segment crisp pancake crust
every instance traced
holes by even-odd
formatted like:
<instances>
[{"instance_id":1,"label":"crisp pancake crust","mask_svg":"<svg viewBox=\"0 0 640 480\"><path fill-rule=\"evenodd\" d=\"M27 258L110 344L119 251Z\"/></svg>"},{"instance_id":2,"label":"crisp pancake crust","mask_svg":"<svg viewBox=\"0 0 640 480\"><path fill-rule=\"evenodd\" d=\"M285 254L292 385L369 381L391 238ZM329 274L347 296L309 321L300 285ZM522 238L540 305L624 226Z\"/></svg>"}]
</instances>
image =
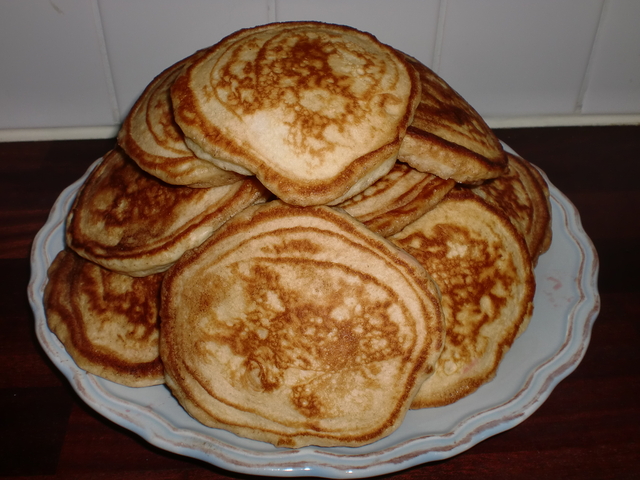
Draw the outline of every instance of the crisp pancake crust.
<instances>
[{"instance_id":1,"label":"crisp pancake crust","mask_svg":"<svg viewBox=\"0 0 640 480\"><path fill-rule=\"evenodd\" d=\"M401 146L398 158L420 171L432 173L443 178L452 179L460 183L476 184L483 180L496 177L502 174L508 165L506 155L498 139L475 109L436 74L417 60L407 55L406 58L419 73L422 85L420 102Z\"/></svg>"},{"instance_id":2,"label":"crisp pancake crust","mask_svg":"<svg viewBox=\"0 0 640 480\"><path fill-rule=\"evenodd\" d=\"M524 241L507 218L501 213L470 192L453 190L434 208L390 239L416 258L433 277L440 288L446 324L446 338L444 351L438 361L434 375L424 382L414 400L411 408L435 407L450 404L469 394L494 377L501 359L532 314L535 281L530 257Z\"/></svg>"},{"instance_id":3,"label":"crisp pancake crust","mask_svg":"<svg viewBox=\"0 0 640 480\"><path fill-rule=\"evenodd\" d=\"M416 71L394 50L376 40L373 36L348 27L314 22L289 22L272 24L239 31L212 47L177 79L171 89L175 120L186 135L188 144L196 154L222 167L246 174L255 173L262 183L285 202L300 205L328 204L341 201L362 191L391 168L420 97L420 82Z\"/></svg>"},{"instance_id":4,"label":"crisp pancake crust","mask_svg":"<svg viewBox=\"0 0 640 480\"><path fill-rule=\"evenodd\" d=\"M120 384L133 387L151 386L164 383L163 367L159 357L159 319L161 274L140 278L135 278L106 270L68 250L63 250L55 258L48 272L49 279L44 294L44 302L49 327L61 341L78 366L89 372Z\"/></svg>"},{"instance_id":5,"label":"crisp pancake crust","mask_svg":"<svg viewBox=\"0 0 640 480\"><path fill-rule=\"evenodd\" d=\"M396 163L391 171L361 193L338 205L347 212L363 223L371 230L385 237L393 235L435 206L455 185L454 180L446 180L430 174L420 172L400 162Z\"/></svg>"},{"instance_id":6,"label":"crisp pancake crust","mask_svg":"<svg viewBox=\"0 0 640 480\"><path fill-rule=\"evenodd\" d=\"M188 253L168 271L163 287L161 356L165 365L167 383L186 410L205 425L223 428L245 437L291 447L307 445L358 445L372 442L390 433L400 424L417 388L430 373L442 349L444 328L437 288L417 261L343 212L329 207L293 207L278 201L246 209L218 230L203 246Z\"/></svg>"},{"instance_id":7,"label":"crisp pancake crust","mask_svg":"<svg viewBox=\"0 0 640 480\"><path fill-rule=\"evenodd\" d=\"M509 168L506 174L500 177L489 181L471 190L492 205L500 209L506 214L525 240L534 264L540 255L549 248L551 237L551 213L546 183L536 169L525 160L514 155L508 154L509 162Z\"/></svg>"},{"instance_id":8,"label":"crisp pancake crust","mask_svg":"<svg viewBox=\"0 0 640 480\"><path fill-rule=\"evenodd\" d=\"M251 178L226 186L205 189L174 186L166 184L143 172L119 149L114 149L106 155L102 163L92 172L79 192L67 218L66 240L68 246L84 257L114 271L136 276L142 276L164 271L186 251L199 245L217 228L235 214L255 202L265 200L268 193L255 179Z\"/></svg>"},{"instance_id":9,"label":"crisp pancake crust","mask_svg":"<svg viewBox=\"0 0 640 480\"><path fill-rule=\"evenodd\" d=\"M137 101L123 123L118 135L118 143L131 158L145 171L170 184L197 187L212 187L226 185L239 181L242 175L221 169L211 163L196 157L186 144L184 136L174 120L169 90L176 77L202 53L198 52L190 57L166 69L151 82Z\"/></svg>"}]
</instances>

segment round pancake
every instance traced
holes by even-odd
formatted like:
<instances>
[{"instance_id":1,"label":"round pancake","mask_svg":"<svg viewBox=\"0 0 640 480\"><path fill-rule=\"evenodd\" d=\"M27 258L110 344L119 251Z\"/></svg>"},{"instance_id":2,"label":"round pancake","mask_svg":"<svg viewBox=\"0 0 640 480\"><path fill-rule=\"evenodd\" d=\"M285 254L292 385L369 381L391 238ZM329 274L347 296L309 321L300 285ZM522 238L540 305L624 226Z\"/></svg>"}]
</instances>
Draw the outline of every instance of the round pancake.
<instances>
[{"instance_id":1,"label":"round pancake","mask_svg":"<svg viewBox=\"0 0 640 480\"><path fill-rule=\"evenodd\" d=\"M251 178L225 186L204 189L174 186L162 182L143 171L119 149L115 149L106 154L102 163L95 168L81 188L67 217L66 239L67 245L83 257L111 270L135 276L142 276L165 271L186 251L199 245L222 224L237 213L255 202L265 200L268 193L255 179Z\"/></svg>"},{"instance_id":2,"label":"round pancake","mask_svg":"<svg viewBox=\"0 0 640 480\"><path fill-rule=\"evenodd\" d=\"M175 119L185 134L187 143L197 155L223 168L246 174L255 174L263 184L283 201L298 205L337 204L363 190L391 169L420 97L420 82L416 71L394 50L378 41L371 35L348 27L317 22L289 22L269 24L236 32L212 47L177 78L171 89Z\"/></svg>"},{"instance_id":3,"label":"round pancake","mask_svg":"<svg viewBox=\"0 0 640 480\"><path fill-rule=\"evenodd\" d=\"M523 237L529 250L532 260L535 265L540 254L547 250L550 244L551 226L551 214L548 193L545 193L546 183L540 174L526 160L508 153L509 167L504 175L474 188L470 189L490 204L502 210L510 220Z\"/></svg>"},{"instance_id":4,"label":"round pancake","mask_svg":"<svg viewBox=\"0 0 640 480\"><path fill-rule=\"evenodd\" d=\"M186 144L182 132L174 121L169 91L171 85L184 68L200 55L200 51L164 71L148 85L127 116L118 134L118 143L129 156L145 171L170 184L197 187L210 187L226 185L239 181L242 177L238 174L221 169L211 163L196 157Z\"/></svg>"},{"instance_id":5,"label":"round pancake","mask_svg":"<svg viewBox=\"0 0 640 480\"><path fill-rule=\"evenodd\" d=\"M431 372L442 348L444 328L437 287L417 261L340 210L329 207L297 207L276 201L246 209L220 228L203 246L188 253L168 271L163 286L161 356L165 365L166 382L185 409L200 422L246 437L288 447L358 445L372 442L398 428L418 387Z\"/></svg>"},{"instance_id":6,"label":"round pancake","mask_svg":"<svg viewBox=\"0 0 640 480\"><path fill-rule=\"evenodd\" d=\"M159 357L159 321L161 274L138 278L112 272L82 258L70 250L63 250L56 257L48 270L48 282L45 288L44 301L48 324L51 330L59 339L78 366L88 372L126 386L141 387L164 383L163 367Z\"/></svg>"},{"instance_id":7,"label":"round pancake","mask_svg":"<svg viewBox=\"0 0 640 480\"><path fill-rule=\"evenodd\" d=\"M506 155L498 139L475 109L434 72L417 60L407 55L407 59L419 73L421 81L421 99L412 122L402 143L398 159L421 171L426 172L461 183L475 184L487 179L497 177L503 173L507 165Z\"/></svg>"},{"instance_id":8,"label":"round pancake","mask_svg":"<svg viewBox=\"0 0 640 480\"><path fill-rule=\"evenodd\" d=\"M342 203L338 206L366 225L369 229L385 237L393 235L437 204L455 185L454 180L446 180L436 176L418 171L400 162L396 163L391 171L362 192Z\"/></svg>"},{"instance_id":9,"label":"round pancake","mask_svg":"<svg viewBox=\"0 0 640 480\"><path fill-rule=\"evenodd\" d=\"M504 214L470 192L453 190L434 208L390 239L416 258L432 276L440 288L446 324L445 347L437 363L435 373L423 383L410 408L436 407L450 404L471 393L494 377L502 358L532 314L535 283L530 257L524 241Z\"/></svg>"}]
</instances>

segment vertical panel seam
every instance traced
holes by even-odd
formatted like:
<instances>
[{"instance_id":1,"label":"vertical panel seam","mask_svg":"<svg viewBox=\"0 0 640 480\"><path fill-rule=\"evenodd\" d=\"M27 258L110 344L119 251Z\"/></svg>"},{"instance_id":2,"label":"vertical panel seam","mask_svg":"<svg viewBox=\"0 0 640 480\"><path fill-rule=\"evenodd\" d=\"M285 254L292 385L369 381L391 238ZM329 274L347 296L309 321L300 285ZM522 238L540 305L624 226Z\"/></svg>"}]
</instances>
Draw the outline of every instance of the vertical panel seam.
<instances>
[{"instance_id":1,"label":"vertical panel seam","mask_svg":"<svg viewBox=\"0 0 640 480\"><path fill-rule=\"evenodd\" d=\"M103 74L106 82L109 101L113 120L115 124L119 124L121 121L120 114L121 114L118 102L110 63L106 43L102 19L98 3L98 0L92 0L92 5L95 27L97 34L100 53L103 70Z\"/></svg>"},{"instance_id":2,"label":"vertical panel seam","mask_svg":"<svg viewBox=\"0 0 640 480\"><path fill-rule=\"evenodd\" d=\"M582 80L576 103L574 110L574 113L582 113L582 111L586 94L593 71L594 59L597 47L601 40L603 27L609 7L610 0L603 0L601 6L598 23L594 37L591 46L588 60Z\"/></svg>"},{"instance_id":3,"label":"vertical panel seam","mask_svg":"<svg viewBox=\"0 0 640 480\"><path fill-rule=\"evenodd\" d=\"M440 0L438 10L438 18L436 30L436 39L432 59L433 57L431 68L435 73L439 73L441 60L445 21L447 12L448 0Z\"/></svg>"},{"instance_id":4,"label":"vertical panel seam","mask_svg":"<svg viewBox=\"0 0 640 480\"><path fill-rule=\"evenodd\" d=\"M267 4L267 20L270 24L277 21L277 9L276 0L266 0Z\"/></svg>"}]
</instances>

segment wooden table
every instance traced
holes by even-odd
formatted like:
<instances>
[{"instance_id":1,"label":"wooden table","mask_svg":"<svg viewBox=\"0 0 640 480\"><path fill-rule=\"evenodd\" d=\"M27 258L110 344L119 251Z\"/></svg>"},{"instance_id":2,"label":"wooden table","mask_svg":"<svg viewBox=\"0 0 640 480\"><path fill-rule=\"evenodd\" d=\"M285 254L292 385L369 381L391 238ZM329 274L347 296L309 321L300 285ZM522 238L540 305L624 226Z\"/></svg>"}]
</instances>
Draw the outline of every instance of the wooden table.
<instances>
[{"instance_id":1,"label":"wooden table","mask_svg":"<svg viewBox=\"0 0 640 480\"><path fill-rule=\"evenodd\" d=\"M599 282L602 304L587 353L578 368L558 385L541 408L519 426L484 441L464 453L444 461L426 464L387 477L400 479L439 478L513 478L524 479L559 478L640 478L640 126L518 129L498 131L498 136L523 156L544 169L552 181L579 208L584 228L595 244L601 263ZM138 479L257 478L231 473L191 459L162 451L95 413L79 399L36 342L26 291L30 273L29 253L33 237L46 221L48 212L61 190L81 176L89 165L114 145L114 140L0 143L0 477Z\"/></svg>"}]
</instances>

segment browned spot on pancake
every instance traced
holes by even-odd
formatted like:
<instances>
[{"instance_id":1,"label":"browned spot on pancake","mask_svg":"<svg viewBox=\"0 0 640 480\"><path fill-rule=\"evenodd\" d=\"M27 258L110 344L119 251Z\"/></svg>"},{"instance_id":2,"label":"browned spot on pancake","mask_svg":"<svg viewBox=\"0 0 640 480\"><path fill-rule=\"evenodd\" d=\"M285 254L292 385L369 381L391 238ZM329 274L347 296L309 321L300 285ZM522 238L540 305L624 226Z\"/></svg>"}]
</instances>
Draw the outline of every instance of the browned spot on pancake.
<instances>
[{"instance_id":1,"label":"browned spot on pancake","mask_svg":"<svg viewBox=\"0 0 640 480\"><path fill-rule=\"evenodd\" d=\"M92 311L104 316L100 318L103 323L110 321L106 315L110 312L128 319L130 330L122 333L123 339L144 340L157 333L158 323L157 312L160 300L160 286L162 279L162 275L151 275L142 279L132 279L127 288L123 288L122 276L105 269L97 269L89 262L84 262L83 269L87 272L79 272L78 276L82 281L76 280L74 286L77 294L86 296L91 310ZM149 315L150 312L156 312L156 315Z\"/></svg>"},{"instance_id":2,"label":"browned spot on pancake","mask_svg":"<svg viewBox=\"0 0 640 480\"><path fill-rule=\"evenodd\" d=\"M505 175L487 182L471 190L493 206L503 211L525 240L533 261L536 262L539 255L547 249L550 240L548 236L551 216L545 179L527 161L514 155L508 154L509 168Z\"/></svg>"},{"instance_id":3,"label":"browned spot on pancake","mask_svg":"<svg viewBox=\"0 0 640 480\"><path fill-rule=\"evenodd\" d=\"M493 181L482 187L492 190L494 196L495 196L501 200L500 202L504 210L508 215L511 218L515 217L524 219L526 218L530 219L532 212L532 206L523 200L523 192L523 187L513 184L510 186L498 181Z\"/></svg>"},{"instance_id":4,"label":"browned spot on pancake","mask_svg":"<svg viewBox=\"0 0 640 480\"><path fill-rule=\"evenodd\" d=\"M416 260L364 227L341 210L328 207L295 207L276 201L247 208L224 225L203 246L186 254L168 273L163 284L162 316L163 320L162 350L169 386L191 414L210 425L229 429L245 437L267 440L277 445L354 445L373 440L396 428L427 371L432 371L443 346L443 320L436 285Z\"/></svg>"},{"instance_id":5,"label":"browned spot on pancake","mask_svg":"<svg viewBox=\"0 0 640 480\"><path fill-rule=\"evenodd\" d=\"M440 204L418 221L393 238L400 245L417 258L431 274L440 287L446 323L446 342L433 376L424 382L413 402L412 409L447 405L470 393L493 377L504 354L510 347L526 316L530 314L535 284L530 259L524 242L505 215L465 189L451 191Z\"/></svg>"},{"instance_id":6,"label":"browned spot on pancake","mask_svg":"<svg viewBox=\"0 0 640 480\"><path fill-rule=\"evenodd\" d=\"M506 166L506 157L497 139L477 112L452 88L432 71L422 64L414 59L409 58L409 62L414 66L419 73L423 88L421 100L416 110L414 120L410 128L418 130L422 133L431 133L439 136L445 140L451 141L457 139L455 143L469 149L473 152L487 157L490 162L494 162Z\"/></svg>"},{"instance_id":7,"label":"browned spot on pancake","mask_svg":"<svg viewBox=\"0 0 640 480\"><path fill-rule=\"evenodd\" d=\"M294 205L316 205L337 202L363 189L386 172L397 154L405 131L419 100L420 85L418 75L399 54L370 35L351 28L314 22L284 22L236 32L210 48L203 57L177 78L171 88L175 119L196 152L217 165L247 174L252 173L282 200Z\"/></svg>"},{"instance_id":8,"label":"browned spot on pancake","mask_svg":"<svg viewBox=\"0 0 640 480\"><path fill-rule=\"evenodd\" d=\"M461 352L476 346L469 338L477 338L483 325L494 320L506 303L506 299L495 292L497 285L502 292L511 291L517 279L515 264L509 269L493 270L487 267L503 260L502 247L499 243L482 243L473 238L467 229L453 225L436 225L433 237L426 237L421 234L414 234L403 239L406 250L427 267L443 292L443 301L449 309L451 316L447 318L447 341L457 348L464 358L470 359L475 357L481 352L475 351ZM472 325L460 323L460 318L468 318L469 309L476 320ZM454 248L464 248L465 246L473 251L457 254ZM464 261L460 262L463 254Z\"/></svg>"},{"instance_id":9,"label":"browned spot on pancake","mask_svg":"<svg viewBox=\"0 0 640 480\"><path fill-rule=\"evenodd\" d=\"M533 206L526 190L521 180L519 180L517 171L511 165L505 175L488 181L472 191L480 194L482 198L488 201L493 205L502 209L512 221L521 234L526 234L530 227L533 217Z\"/></svg>"},{"instance_id":10,"label":"browned spot on pancake","mask_svg":"<svg viewBox=\"0 0 640 480\"><path fill-rule=\"evenodd\" d=\"M83 259L71 251L64 250L56 257L49 271L49 281L46 288L44 301L50 327L63 343L68 351L81 368L114 381L126 384L149 381L146 385L161 383L163 368L159 358L158 345L160 290L163 275L152 275L142 278L134 278L109 271ZM132 355L137 356L140 351L141 356L152 360L136 362L131 359ZM95 338L100 330L111 339L106 344L104 338Z\"/></svg>"},{"instance_id":11,"label":"browned spot on pancake","mask_svg":"<svg viewBox=\"0 0 640 480\"><path fill-rule=\"evenodd\" d=\"M109 269L137 276L164 271L187 250L199 245L218 227L236 213L257 201L266 198L268 192L255 179L251 178L226 186L209 188L192 188L166 184L141 169L117 147L109 152L84 183L68 215L66 235L67 245L82 256Z\"/></svg>"},{"instance_id":12,"label":"browned spot on pancake","mask_svg":"<svg viewBox=\"0 0 640 480\"><path fill-rule=\"evenodd\" d=\"M392 95L375 95L377 78L384 66L373 61L371 55L356 51L337 36L325 33L320 35L307 32L300 33L279 35L261 45L254 41L248 41L231 52L216 79L211 78L211 88L219 102L240 117L262 111L284 108L284 123L290 130L287 140L297 151L320 156L336 147L329 138L328 129L332 128L342 133L347 125L357 122L363 110L383 109L388 105L399 104L400 100ZM351 57L351 63L357 64L358 77L354 76L352 71L338 72L331 64L333 58L343 58L346 51ZM365 77L370 79L366 88L361 88Z\"/></svg>"},{"instance_id":13,"label":"browned spot on pancake","mask_svg":"<svg viewBox=\"0 0 640 480\"><path fill-rule=\"evenodd\" d=\"M150 236L162 234L169 223L173 221L172 217L167 214L183 203L203 195L204 190L194 189L169 185L159 181L147 173L140 170L132 163L123 160L119 165L112 169L110 175L104 176L96 190L102 191L109 202L102 203L99 198L94 202L95 208L94 214L104 217L106 227L130 226L135 227L141 220L154 218L154 222L150 222L145 226L153 230L147 230ZM123 237L121 242L126 245L140 240L135 236ZM163 211L158 211L158 205L162 205Z\"/></svg>"},{"instance_id":14,"label":"browned spot on pancake","mask_svg":"<svg viewBox=\"0 0 640 480\"><path fill-rule=\"evenodd\" d=\"M303 252L309 254L319 253L322 249L315 243L307 239L287 239L278 244L272 244L261 249L266 253L274 253L278 255L284 254L290 251L294 251Z\"/></svg>"},{"instance_id":15,"label":"browned spot on pancake","mask_svg":"<svg viewBox=\"0 0 640 480\"><path fill-rule=\"evenodd\" d=\"M326 373L331 377L342 371L357 371L366 378L372 364L403 355L407 347L397 325L389 319L388 308L399 301L393 291L377 279L340 265L290 258L257 260L249 263L236 265L233 275L242 280L247 296L252 299L254 307L229 323L219 318L215 341L229 346L233 353L244 358L245 380L251 388L260 391L271 391L281 386L283 372L289 369L298 369L316 372L311 381L304 385L317 384ZM310 394L303 385L299 385L292 398L297 407L308 413L312 410L323 411L318 397L310 403ZM375 285L376 291L384 290L384 298L372 298L367 289L370 284ZM212 284L214 290L225 286ZM281 277L285 274L290 277L286 282Z\"/></svg>"}]
</instances>

